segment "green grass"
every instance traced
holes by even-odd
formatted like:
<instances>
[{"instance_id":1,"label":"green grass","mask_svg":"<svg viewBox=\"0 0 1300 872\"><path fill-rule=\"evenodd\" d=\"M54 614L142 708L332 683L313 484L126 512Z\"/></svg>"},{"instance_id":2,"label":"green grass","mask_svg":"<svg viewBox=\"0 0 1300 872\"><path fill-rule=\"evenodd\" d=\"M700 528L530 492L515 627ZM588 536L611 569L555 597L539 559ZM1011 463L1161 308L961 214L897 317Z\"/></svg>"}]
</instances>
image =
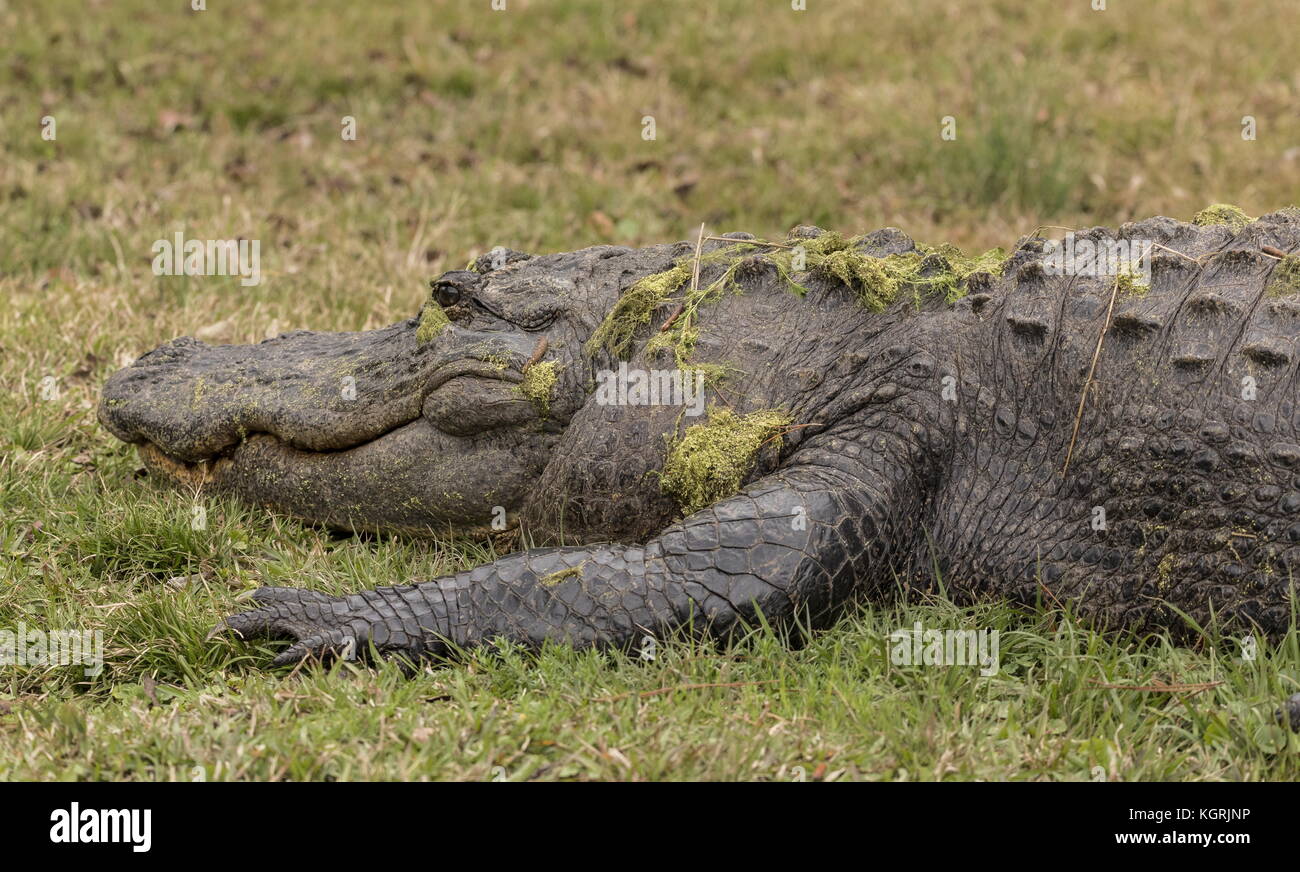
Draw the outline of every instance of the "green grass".
<instances>
[{"instance_id":1,"label":"green grass","mask_svg":"<svg viewBox=\"0 0 1300 872\"><path fill-rule=\"evenodd\" d=\"M262 673L276 646L204 641L208 629L258 584L301 585L337 592L441 575L493 557L472 542L340 538L233 502L161 490L135 477L136 459L94 422L98 386L110 371L174 335L195 334L210 342L251 342L294 328L366 330L417 314L429 278L497 245L544 252L603 242L633 245L691 237L700 223L774 239L804 221L854 234L893 224L920 239L976 251L1010 244L1039 225L1114 224L1159 213L1188 218L1209 203L1229 201L1256 215L1300 200L1300 82L1280 74L1300 52L1285 1L1112 3L1100 14L1081 1L1032 17L1010 0L922 0L865 17L852 5L821 0L794 14L788 4L563 2L449 3L247 2L190 14L185 3L47 1L0 8L0 386L0 626L102 630L107 663L93 679L74 668L0 667L0 779L600 778L1075 779L1115 779L1296 779L1299 741L1275 728L1271 711L1299 686L1300 647L1294 634L1243 662L1234 641L1205 636L1191 645L1099 635L1050 610L879 604L793 651L765 632L729 649L662 644L654 661L598 653L493 651L407 679L393 666ZM885 637L917 620L927 627L999 628L1003 671L890 666ZM189 237L261 239L264 281L152 276L150 245L180 229ZM1221 682L1194 695L1104 688L1157 682ZM1259 119L1258 141L1240 139L1242 115ZM357 141L339 138L343 115L357 118ZM43 115L56 117L57 140L40 139ZM957 119L957 141L939 138L945 115ZM642 116L656 117L657 140L641 139Z\"/></svg>"}]
</instances>

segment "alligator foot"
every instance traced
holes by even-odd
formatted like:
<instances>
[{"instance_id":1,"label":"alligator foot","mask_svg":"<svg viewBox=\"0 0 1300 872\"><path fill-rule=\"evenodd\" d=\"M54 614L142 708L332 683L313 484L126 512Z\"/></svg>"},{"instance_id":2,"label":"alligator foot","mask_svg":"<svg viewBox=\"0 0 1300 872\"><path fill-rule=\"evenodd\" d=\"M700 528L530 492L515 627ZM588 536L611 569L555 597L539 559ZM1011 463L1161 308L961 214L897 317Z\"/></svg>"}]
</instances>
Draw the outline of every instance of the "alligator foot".
<instances>
[{"instance_id":1,"label":"alligator foot","mask_svg":"<svg viewBox=\"0 0 1300 872\"><path fill-rule=\"evenodd\" d=\"M289 665L308 658L353 660L367 655L372 648L382 655L405 655L413 659L425 656L436 656L446 649L440 631L447 626L445 605L438 602L432 587L415 596L403 596L393 587L336 597L308 589L271 587L258 589L251 598L258 607L228 617L212 631L211 637L232 630L242 639L291 639L294 643L274 659L273 666Z\"/></svg>"}]
</instances>

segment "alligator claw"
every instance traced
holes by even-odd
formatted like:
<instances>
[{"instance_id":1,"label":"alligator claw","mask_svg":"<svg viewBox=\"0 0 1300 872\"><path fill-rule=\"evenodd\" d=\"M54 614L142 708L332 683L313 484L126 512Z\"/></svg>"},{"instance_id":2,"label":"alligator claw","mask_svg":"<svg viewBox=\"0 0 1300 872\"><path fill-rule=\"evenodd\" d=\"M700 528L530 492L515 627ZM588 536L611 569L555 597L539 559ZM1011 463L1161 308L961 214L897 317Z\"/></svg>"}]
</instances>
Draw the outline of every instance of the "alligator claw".
<instances>
[{"instance_id":1,"label":"alligator claw","mask_svg":"<svg viewBox=\"0 0 1300 872\"><path fill-rule=\"evenodd\" d=\"M393 588L379 588L335 597L310 589L275 587L258 589L251 595L252 608L226 617L210 636L233 631L242 639L290 640L293 644L272 660L277 667L309 659L328 660L369 658L372 652L409 664L425 657L438 657L446 653L451 622L448 609L454 607L437 582Z\"/></svg>"},{"instance_id":2,"label":"alligator claw","mask_svg":"<svg viewBox=\"0 0 1300 872\"><path fill-rule=\"evenodd\" d=\"M344 597L332 597L313 590L294 588L261 588L253 594L252 601L259 607L228 616L209 635L209 639L232 630L242 639L290 639L295 643L272 660L275 666L289 665L311 657L326 659L337 657L347 660L355 659L360 641L370 641L372 616L360 614Z\"/></svg>"}]
</instances>

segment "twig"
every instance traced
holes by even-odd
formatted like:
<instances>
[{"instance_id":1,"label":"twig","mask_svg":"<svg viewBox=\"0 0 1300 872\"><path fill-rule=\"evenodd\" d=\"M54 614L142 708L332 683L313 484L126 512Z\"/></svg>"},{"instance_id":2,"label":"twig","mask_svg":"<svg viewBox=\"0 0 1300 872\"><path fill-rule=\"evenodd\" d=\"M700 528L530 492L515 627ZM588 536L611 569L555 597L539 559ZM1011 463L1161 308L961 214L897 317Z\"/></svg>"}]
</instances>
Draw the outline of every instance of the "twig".
<instances>
[{"instance_id":1,"label":"twig","mask_svg":"<svg viewBox=\"0 0 1300 872\"><path fill-rule=\"evenodd\" d=\"M1077 228L1070 227L1062 225L1041 225L1030 234L1030 238L1036 238L1043 229L1059 229L1071 232L1077 232Z\"/></svg>"},{"instance_id":2,"label":"twig","mask_svg":"<svg viewBox=\"0 0 1300 872\"><path fill-rule=\"evenodd\" d=\"M1104 322L1097 343L1086 380L1082 391L1064 464L1062 470L1063 477L1068 471L1077 438L1088 391L1092 383L1095 371L1109 326L1111 317L1120 286L1119 276L1116 276L1113 286Z\"/></svg>"},{"instance_id":3,"label":"twig","mask_svg":"<svg viewBox=\"0 0 1300 872\"><path fill-rule=\"evenodd\" d=\"M1198 264L1198 266L1201 262L1201 259L1192 257L1184 253L1152 241L1150 244L1155 247L1179 256ZM1203 257L1210 257L1209 253Z\"/></svg>"},{"instance_id":4,"label":"twig","mask_svg":"<svg viewBox=\"0 0 1300 872\"><path fill-rule=\"evenodd\" d=\"M1150 243L1153 247L1158 248L1184 258L1200 265L1201 260L1197 258L1193 258L1189 255L1155 242L1151 241ZM1030 235L1030 238L1037 238L1041 230L1048 229L1058 229L1065 230L1072 233L1078 232L1078 228L1069 227L1061 225L1042 225Z\"/></svg>"},{"instance_id":5,"label":"twig","mask_svg":"<svg viewBox=\"0 0 1300 872\"><path fill-rule=\"evenodd\" d=\"M1283 259L1287 257L1287 253L1271 245L1263 245L1260 250L1265 254L1279 259Z\"/></svg>"},{"instance_id":6,"label":"twig","mask_svg":"<svg viewBox=\"0 0 1300 872\"><path fill-rule=\"evenodd\" d=\"M1040 578L1037 579L1037 583L1043 592L1045 592L1056 606L1063 611L1066 611L1065 607L1046 583Z\"/></svg>"},{"instance_id":7,"label":"twig","mask_svg":"<svg viewBox=\"0 0 1300 872\"><path fill-rule=\"evenodd\" d=\"M591 702L611 702L635 696L639 698L646 698L677 690L691 690L715 688L730 688L761 685L775 682L779 679L770 679L768 680L721 683L707 683L666 686L652 690L638 693L629 692L612 696L592 699Z\"/></svg>"},{"instance_id":8,"label":"twig","mask_svg":"<svg viewBox=\"0 0 1300 872\"><path fill-rule=\"evenodd\" d=\"M659 333L667 332L684 311L686 303L686 299L683 299L660 328Z\"/></svg>"},{"instance_id":9,"label":"twig","mask_svg":"<svg viewBox=\"0 0 1300 872\"><path fill-rule=\"evenodd\" d=\"M796 247L788 245L754 239L738 239L729 237L709 236L705 236L704 240L728 242L738 244L743 244L768 247L773 247L789 249Z\"/></svg>"},{"instance_id":10,"label":"twig","mask_svg":"<svg viewBox=\"0 0 1300 872\"><path fill-rule=\"evenodd\" d=\"M521 374L526 374L531 367L540 361L547 351L549 344L546 337L541 337L538 341L529 359L521 369Z\"/></svg>"},{"instance_id":11,"label":"twig","mask_svg":"<svg viewBox=\"0 0 1300 872\"><path fill-rule=\"evenodd\" d=\"M821 425L823 422L811 422L800 425L793 425L781 428L774 434L761 442L759 446L760 449L773 439L782 438L793 430L813 426Z\"/></svg>"},{"instance_id":12,"label":"twig","mask_svg":"<svg viewBox=\"0 0 1300 872\"><path fill-rule=\"evenodd\" d=\"M698 290L698 284L701 262L701 252L704 236L705 224L702 223L698 234L694 257L693 270L690 290L692 294Z\"/></svg>"},{"instance_id":13,"label":"twig","mask_svg":"<svg viewBox=\"0 0 1300 872\"><path fill-rule=\"evenodd\" d=\"M702 244L705 238L704 231L706 225L702 223L699 232L695 249L690 291L683 299L669 317L660 328L659 333L667 332L684 311L688 300L693 298L698 289L698 285L701 262L701 254Z\"/></svg>"}]
</instances>

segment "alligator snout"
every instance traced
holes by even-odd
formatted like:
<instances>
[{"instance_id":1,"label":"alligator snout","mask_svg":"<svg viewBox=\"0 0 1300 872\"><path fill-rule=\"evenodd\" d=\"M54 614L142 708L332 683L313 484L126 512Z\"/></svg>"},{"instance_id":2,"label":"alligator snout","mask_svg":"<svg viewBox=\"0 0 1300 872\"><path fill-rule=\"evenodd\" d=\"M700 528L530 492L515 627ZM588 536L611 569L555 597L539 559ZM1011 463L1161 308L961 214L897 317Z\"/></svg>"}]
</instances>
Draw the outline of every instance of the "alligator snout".
<instances>
[{"instance_id":1,"label":"alligator snout","mask_svg":"<svg viewBox=\"0 0 1300 872\"><path fill-rule=\"evenodd\" d=\"M436 355L421 352L411 326L404 324L365 333L292 333L251 346L211 346L185 336L142 356L135 364L110 376L103 389L98 417L117 437L132 443L150 443L171 457L190 462L209 459L255 433L270 434L294 448L319 452L340 450L370 440L419 416L424 386Z\"/></svg>"},{"instance_id":2,"label":"alligator snout","mask_svg":"<svg viewBox=\"0 0 1300 872\"><path fill-rule=\"evenodd\" d=\"M191 463L212 459L255 434L266 434L297 450L332 453L364 444L428 414L436 427L458 435L521 422L531 415L531 407L517 392L521 364L527 361L531 339L499 332L489 335L450 327L433 341L421 341L414 320L363 333L296 332L250 346L211 346L190 337L179 338L150 352L109 378L102 390L99 420L117 437L134 444L148 443L171 458Z\"/></svg>"}]
</instances>

